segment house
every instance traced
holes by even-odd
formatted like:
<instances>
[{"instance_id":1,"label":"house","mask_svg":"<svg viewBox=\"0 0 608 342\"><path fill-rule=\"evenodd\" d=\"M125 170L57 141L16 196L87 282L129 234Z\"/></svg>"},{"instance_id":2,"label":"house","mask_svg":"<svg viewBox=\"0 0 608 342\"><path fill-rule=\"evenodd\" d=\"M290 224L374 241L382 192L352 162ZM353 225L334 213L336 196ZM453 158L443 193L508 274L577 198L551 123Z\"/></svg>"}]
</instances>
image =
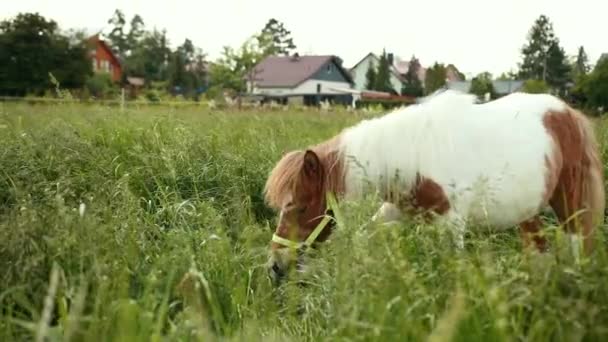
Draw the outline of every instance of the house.
<instances>
[{"instance_id":1,"label":"house","mask_svg":"<svg viewBox=\"0 0 608 342\"><path fill-rule=\"evenodd\" d=\"M359 91L368 90L366 86L367 80L366 76L370 67L377 68L380 62L380 57L371 52L353 66L349 71L354 81L354 88ZM401 73L395 66L393 62L393 54L388 53L388 57L390 70L390 82L395 93L401 93L402 86L405 81L405 73ZM407 72L407 68L405 68L405 72Z\"/></svg>"},{"instance_id":2,"label":"house","mask_svg":"<svg viewBox=\"0 0 608 342\"><path fill-rule=\"evenodd\" d=\"M492 84L497 97L501 97L506 95L520 91L523 88L524 82L523 80L492 80ZM462 92L469 93L471 87L471 83L470 79L465 81L447 81L446 86L447 89L454 90Z\"/></svg>"},{"instance_id":3,"label":"house","mask_svg":"<svg viewBox=\"0 0 608 342\"><path fill-rule=\"evenodd\" d=\"M310 55L300 56L296 54L292 56L268 56L258 63L246 77L247 88L250 95L261 97L266 101L273 101L285 104L290 103L301 103L305 105L317 105L324 101L328 101L332 103L350 105L353 100L352 88L354 83L349 73L342 67L341 59L333 55Z\"/></svg>"},{"instance_id":4,"label":"house","mask_svg":"<svg viewBox=\"0 0 608 342\"><path fill-rule=\"evenodd\" d=\"M88 39L89 47L89 55L91 58L94 73L109 73L113 82L121 82L123 72L121 64L119 60L108 45L105 40L101 39L97 33Z\"/></svg>"},{"instance_id":5,"label":"house","mask_svg":"<svg viewBox=\"0 0 608 342\"><path fill-rule=\"evenodd\" d=\"M394 62L393 65L400 75L405 78L405 75L408 73L410 61L401 59L402 58L397 57ZM421 84L424 88L425 79L426 75L426 68L422 66L419 67L417 74L418 78L421 83Z\"/></svg>"}]
</instances>

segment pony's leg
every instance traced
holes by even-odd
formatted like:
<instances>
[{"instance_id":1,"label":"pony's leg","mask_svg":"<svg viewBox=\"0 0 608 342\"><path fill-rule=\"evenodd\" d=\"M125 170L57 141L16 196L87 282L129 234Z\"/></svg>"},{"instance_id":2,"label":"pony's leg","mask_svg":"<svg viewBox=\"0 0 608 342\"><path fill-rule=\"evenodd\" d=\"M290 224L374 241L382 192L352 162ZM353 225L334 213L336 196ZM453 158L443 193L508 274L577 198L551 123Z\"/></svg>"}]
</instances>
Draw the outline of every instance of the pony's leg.
<instances>
[{"instance_id":1,"label":"pony's leg","mask_svg":"<svg viewBox=\"0 0 608 342\"><path fill-rule=\"evenodd\" d=\"M452 234L454 243L459 250L464 250L464 236L466 229L466 223L464 219L461 214L451 208L446 214L439 217L439 223L447 227Z\"/></svg>"},{"instance_id":2,"label":"pony's leg","mask_svg":"<svg viewBox=\"0 0 608 342\"><path fill-rule=\"evenodd\" d=\"M520 227L522 242L524 249L528 249L533 242L538 251L546 251L546 239L538 234L540 232L542 224L538 215L537 215L519 224Z\"/></svg>"},{"instance_id":3,"label":"pony's leg","mask_svg":"<svg viewBox=\"0 0 608 342\"><path fill-rule=\"evenodd\" d=\"M382 223L387 223L394 222L400 219L402 215L401 210L397 206L392 203L388 202L384 202L377 212L372 216L372 221Z\"/></svg>"}]
</instances>

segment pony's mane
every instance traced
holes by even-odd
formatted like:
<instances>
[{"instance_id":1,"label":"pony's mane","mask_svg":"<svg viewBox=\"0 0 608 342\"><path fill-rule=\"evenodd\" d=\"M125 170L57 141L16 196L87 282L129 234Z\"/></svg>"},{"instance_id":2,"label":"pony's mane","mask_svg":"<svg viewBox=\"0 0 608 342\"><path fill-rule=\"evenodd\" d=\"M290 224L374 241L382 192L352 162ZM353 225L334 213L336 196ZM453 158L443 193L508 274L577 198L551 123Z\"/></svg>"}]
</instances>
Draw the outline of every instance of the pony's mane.
<instances>
[{"instance_id":1,"label":"pony's mane","mask_svg":"<svg viewBox=\"0 0 608 342\"><path fill-rule=\"evenodd\" d=\"M265 195L265 201L272 207L276 209L281 207L285 194L293 192L297 185L299 173L303 165L303 158L305 151L301 150L295 150L297 151L292 151L283 156L270 173L266 183L264 191Z\"/></svg>"},{"instance_id":2,"label":"pony's mane","mask_svg":"<svg viewBox=\"0 0 608 342\"><path fill-rule=\"evenodd\" d=\"M283 204L285 194L293 193L297 187L300 180L300 172L303 166L305 150L296 150L288 153L283 156L272 170L267 180L264 191L266 204L278 210ZM335 136L319 144L308 148L315 152L319 158L323 166L325 173L325 181L323 185L323 191L330 191L340 193L344 190L343 168L342 157L339 145L341 134Z\"/></svg>"}]
</instances>

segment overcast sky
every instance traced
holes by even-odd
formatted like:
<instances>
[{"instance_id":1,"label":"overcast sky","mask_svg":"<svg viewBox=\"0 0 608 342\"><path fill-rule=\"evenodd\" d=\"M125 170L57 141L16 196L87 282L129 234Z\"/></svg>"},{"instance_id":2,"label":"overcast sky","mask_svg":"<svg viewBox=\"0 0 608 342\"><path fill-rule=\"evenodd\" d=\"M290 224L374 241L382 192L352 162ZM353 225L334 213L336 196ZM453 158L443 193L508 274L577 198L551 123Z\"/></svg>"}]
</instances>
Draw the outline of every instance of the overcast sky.
<instances>
[{"instance_id":1,"label":"overcast sky","mask_svg":"<svg viewBox=\"0 0 608 342\"><path fill-rule=\"evenodd\" d=\"M375 0L357 3L352 0L312 0L296 1L274 0L202 0L194 1L176 0L166 1L116 0L90 1L68 0L1 0L0 19L10 18L20 12L34 11L57 21L62 28L108 29L107 22L116 8L121 8L129 20L136 13L142 16L147 27L166 28L172 45L180 44L187 36L213 59L217 57L225 45L237 47L249 36L260 30L268 19L273 17L283 22L292 34L300 54L335 54L343 59L346 66L350 67L370 51L381 52L383 48L407 60L414 53L425 67L436 61L455 64L461 71L468 74L489 71L496 75L515 68L520 60L520 49L533 22L541 14L547 14L553 23L555 31L567 53L574 56L579 45L584 45L591 63L595 63L602 52L608 52L608 21L604 18L608 10L608 2L604 0L418 0Z\"/></svg>"}]
</instances>

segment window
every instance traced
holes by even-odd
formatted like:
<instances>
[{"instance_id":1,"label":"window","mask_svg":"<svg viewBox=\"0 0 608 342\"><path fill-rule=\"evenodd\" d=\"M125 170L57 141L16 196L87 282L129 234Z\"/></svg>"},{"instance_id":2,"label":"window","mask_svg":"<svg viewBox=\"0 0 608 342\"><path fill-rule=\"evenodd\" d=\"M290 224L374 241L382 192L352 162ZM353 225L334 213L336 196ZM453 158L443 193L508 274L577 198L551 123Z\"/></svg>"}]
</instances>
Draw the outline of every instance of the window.
<instances>
[{"instance_id":1,"label":"window","mask_svg":"<svg viewBox=\"0 0 608 342\"><path fill-rule=\"evenodd\" d=\"M327 72L330 73L332 72L332 68L331 64L328 64L327 67Z\"/></svg>"},{"instance_id":2,"label":"window","mask_svg":"<svg viewBox=\"0 0 608 342\"><path fill-rule=\"evenodd\" d=\"M321 85L319 82L317 85L317 93L321 93Z\"/></svg>"}]
</instances>

